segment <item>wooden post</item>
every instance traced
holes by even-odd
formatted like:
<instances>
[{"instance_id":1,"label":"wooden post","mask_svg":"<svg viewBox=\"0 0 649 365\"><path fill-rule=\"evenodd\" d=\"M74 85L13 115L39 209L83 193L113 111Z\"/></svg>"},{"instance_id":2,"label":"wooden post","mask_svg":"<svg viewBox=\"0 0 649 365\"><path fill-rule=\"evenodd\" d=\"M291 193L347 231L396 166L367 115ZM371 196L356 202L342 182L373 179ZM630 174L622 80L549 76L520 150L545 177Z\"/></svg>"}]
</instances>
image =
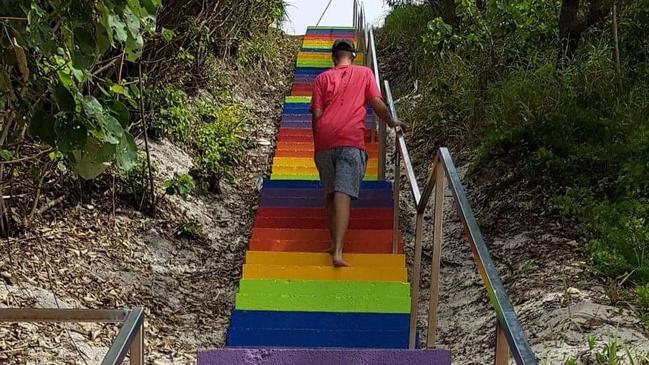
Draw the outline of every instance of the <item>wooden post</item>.
<instances>
[{"instance_id":1,"label":"wooden post","mask_svg":"<svg viewBox=\"0 0 649 365\"><path fill-rule=\"evenodd\" d=\"M432 348L436 346L438 317L437 315L438 303L439 281L441 254L443 238L444 203L445 175L444 168L441 161L438 160L439 163L435 164L435 169L434 173L436 177L435 188L434 227L433 252L432 251L430 296L428 320L427 347Z\"/></svg>"},{"instance_id":2,"label":"wooden post","mask_svg":"<svg viewBox=\"0 0 649 365\"><path fill-rule=\"evenodd\" d=\"M620 56L619 43L618 31L617 14L617 6L614 2L612 11L613 23L613 27L615 59L616 73L618 81L618 85L621 92L622 84L622 77Z\"/></svg>"},{"instance_id":3,"label":"wooden post","mask_svg":"<svg viewBox=\"0 0 649 365\"><path fill-rule=\"evenodd\" d=\"M397 255L398 251L400 221L400 178L401 174L400 165L400 153L398 147L398 143L396 140L397 136L395 136L395 147L394 170L393 197L394 208L393 209L393 226L392 245L393 243L392 253Z\"/></svg>"},{"instance_id":4,"label":"wooden post","mask_svg":"<svg viewBox=\"0 0 649 365\"><path fill-rule=\"evenodd\" d=\"M507 342L507 339L501 325L496 318L496 341L495 358L494 365L508 365L509 359L509 346Z\"/></svg>"},{"instance_id":5,"label":"wooden post","mask_svg":"<svg viewBox=\"0 0 649 365\"><path fill-rule=\"evenodd\" d=\"M411 287L411 305L409 331L409 349L414 350L417 346L416 342L417 322L418 305L419 289L421 273L422 240L423 222L423 214L418 214L416 220L415 243L414 261L412 270Z\"/></svg>"},{"instance_id":6,"label":"wooden post","mask_svg":"<svg viewBox=\"0 0 649 365\"><path fill-rule=\"evenodd\" d=\"M144 365L145 361L144 360L144 326L143 324L139 326L137 335L135 337L132 342L129 350L130 354L130 365Z\"/></svg>"}]
</instances>

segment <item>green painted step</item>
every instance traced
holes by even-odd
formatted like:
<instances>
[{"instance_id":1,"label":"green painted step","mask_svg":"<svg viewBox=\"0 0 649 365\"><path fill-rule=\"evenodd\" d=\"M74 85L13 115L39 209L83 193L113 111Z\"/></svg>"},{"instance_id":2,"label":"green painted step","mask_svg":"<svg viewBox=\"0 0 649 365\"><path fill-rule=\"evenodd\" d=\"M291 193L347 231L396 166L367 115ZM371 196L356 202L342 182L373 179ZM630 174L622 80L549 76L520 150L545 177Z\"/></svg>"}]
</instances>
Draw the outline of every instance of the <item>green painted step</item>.
<instances>
[{"instance_id":1,"label":"green painted step","mask_svg":"<svg viewBox=\"0 0 649 365\"><path fill-rule=\"evenodd\" d=\"M275 280L241 279L239 293L246 294L267 294L280 295L290 293L291 295L306 296L313 296L321 294L327 294L345 296L352 296L356 295L363 296L390 297L405 297L409 298L410 292L410 287L408 283L392 282L369 282L347 281L318 281L296 280Z\"/></svg>"},{"instance_id":2,"label":"green painted step","mask_svg":"<svg viewBox=\"0 0 649 365\"><path fill-rule=\"evenodd\" d=\"M298 60L296 64L297 64L297 67L301 67L322 68L329 68L333 67L333 61L320 61L302 60ZM362 60L356 60L353 64L359 65L363 65L363 64Z\"/></svg>"},{"instance_id":3,"label":"green painted step","mask_svg":"<svg viewBox=\"0 0 649 365\"><path fill-rule=\"evenodd\" d=\"M311 101L311 96L287 96L285 99L285 103L291 104L294 103L310 103Z\"/></svg>"},{"instance_id":4,"label":"green painted step","mask_svg":"<svg viewBox=\"0 0 649 365\"><path fill-rule=\"evenodd\" d=\"M376 295L366 296L355 295L351 296L343 296L322 294L318 295L269 294L251 294L239 293L236 297L236 301L235 305L237 310L291 311L312 312L366 313L409 313L410 309L410 297L391 297L387 296L381 297Z\"/></svg>"}]
</instances>

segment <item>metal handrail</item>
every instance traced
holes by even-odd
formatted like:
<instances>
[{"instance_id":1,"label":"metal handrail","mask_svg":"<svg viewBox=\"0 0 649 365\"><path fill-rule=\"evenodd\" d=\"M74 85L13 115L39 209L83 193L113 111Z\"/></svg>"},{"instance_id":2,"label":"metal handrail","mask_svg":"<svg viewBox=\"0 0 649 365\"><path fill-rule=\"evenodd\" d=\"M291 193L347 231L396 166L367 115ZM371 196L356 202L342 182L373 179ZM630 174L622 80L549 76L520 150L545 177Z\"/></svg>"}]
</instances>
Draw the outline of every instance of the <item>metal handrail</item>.
<instances>
[{"instance_id":1,"label":"metal handrail","mask_svg":"<svg viewBox=\"0 0 649 365\"><path fill-rule=\"evenodd\" d=\"M421 271L423 217L433 191L435 192L433 250L431 270L431 294L428 317L428 330L427 347L435 347L436 339L439 280L444 214L444 188L445 180L456 202L457 211L469 242L477 268L496 314L496 365L508 364L510 352L517 364L533 365L537 363L536 359L499 276L483 237L454 163L447 148L440 148L430 168L426 184L421 194L416 178L405 140L404 132L400 129L396 131L395 146L395 164L402 159L406 170L417 212L415 238L415 250L413 268L409 341L409 348L415 349L417 318L417 304ZM393 117L398 118L388 80L384 82L389 107ZM395 168L395 190L399 190L400 170ZM399 209L398 193L395 193L395 210Z\"/></svg>"},{"instance_id":2,"label":"metal handrail","mask_svg":"<svg viewBox=\"0 0 649 365\"><path fill-rule=\"evenodd\" d=\"M57 322L91 322L114 323L123 323L116 337L101 363L103 365L120 365L130 352L130 364L135 365L141 365L145 364L144 353L144 309L139 307L131 310L101 310L79 309L42 309L20 308L0 308L0 322L44 322L48 323Z\"/></svg>"}]
</instances>

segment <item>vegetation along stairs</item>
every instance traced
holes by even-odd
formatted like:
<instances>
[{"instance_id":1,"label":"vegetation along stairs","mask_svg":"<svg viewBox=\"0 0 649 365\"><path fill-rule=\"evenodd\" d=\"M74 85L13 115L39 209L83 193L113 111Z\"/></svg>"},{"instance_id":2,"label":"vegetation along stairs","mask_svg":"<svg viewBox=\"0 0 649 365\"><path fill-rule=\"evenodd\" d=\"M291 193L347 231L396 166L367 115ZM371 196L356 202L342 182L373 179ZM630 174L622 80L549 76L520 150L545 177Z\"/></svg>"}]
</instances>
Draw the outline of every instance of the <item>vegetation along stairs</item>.
<instances>
[{"instance_id":1,"label":"vegetation along stairs","mask_svg":"<svg viewBox=\"0 0 649 365\"><path fill-rule=\"evenodd\" d=\"M226 349L200 351L198 357L198 365L228 364L450 364L450 353L440 350L407 351L410 309L410 290L404 254L392 254L393 201L391 183L377 180L378 157L375 129L371 109L366 120L366 137L369 159L365 180L362 184L360 198L354 201L345 249L350 268L333 268L329 254L325 253L330 243L324 206L324 195L313 160L313 146L310 116L308 111L314 78L332 66L330 51L333 41L339 38L357 39L354 28L340 27L309 27L298 57L292 93L286 99L271 178L263 183L260 205L255 220L229 330ZM364 55L360 54L355 62L362 64Z\"/></svg>"}]
</instances>

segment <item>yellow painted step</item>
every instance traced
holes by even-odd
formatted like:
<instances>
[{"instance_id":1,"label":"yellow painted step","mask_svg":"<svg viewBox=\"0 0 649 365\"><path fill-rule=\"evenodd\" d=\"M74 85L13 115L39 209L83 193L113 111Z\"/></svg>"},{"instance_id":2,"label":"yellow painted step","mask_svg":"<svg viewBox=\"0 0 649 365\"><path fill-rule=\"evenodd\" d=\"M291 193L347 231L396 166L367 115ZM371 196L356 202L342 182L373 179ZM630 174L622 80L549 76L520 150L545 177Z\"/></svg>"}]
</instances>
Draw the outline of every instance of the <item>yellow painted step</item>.
<instances>
[{"instance_id":1,"label":"yellow painted step","mask_svg":"<svg viewBox=\"0 0 649 365\"><path fill-rule=\"evenodd\" d=\"M273 161L273 167L304 167L315 168L315 163L313 158L288 157L276 157ZM374 158L369 158L367 166L378 166L378 159Z\"/></svg>"},{"instance_id":2,"label":"yellow painted step","mask_svg":"<svg viewBox=\"0 0 649 365\"><path fill-rule=\"evenodd\" d=\"M246 254L246 264L265 265L298 266L326 266L331 265L331 255L326 253L281 252L249 251ZM405 256L397 254L344 254L344 259L353 267L368 267L372 268L381 267L392 267L401 268L405 267Z\"/></svg>"},{"instance_id":3,"label":"yellow painted step","mask_svg":"<svg viewBox=\"0 0 649 365\"><path fill-rule=\"evenodd\" d=\"M332 57L330 53L316 52L300 52L299 51L297 61L331 61ZM364 54L357 54L356 60L362 62L364 61Z\"/></svg>"},{"instance_id":4,"label":"yellow painted step","mask_svg":"<svg viewBox=\"0 0 649 365\"><path fill-rule=\"evenodd\" d=\"M388 281L407 282L407 272L405 268L387 267L356 267L336 268L330 265L326 266L296 266L245 264L243 267L243 279L275 279L298 280L331 280L354 281Z\"/></svg>"},{"instance_id":5,"label":"yellow painted step","mask_svg":"<svg viewBox=\"0 0 649 365\"><path fill-rule=\"evenodd\" d=\"M274 174L274 172L271 176L271 180L299 180L316 181L320 180L319 175L315 174ZM363 181L378 181L378 176L376 172L372 174L365 174Z\"/></svg>"}]
</instances>

